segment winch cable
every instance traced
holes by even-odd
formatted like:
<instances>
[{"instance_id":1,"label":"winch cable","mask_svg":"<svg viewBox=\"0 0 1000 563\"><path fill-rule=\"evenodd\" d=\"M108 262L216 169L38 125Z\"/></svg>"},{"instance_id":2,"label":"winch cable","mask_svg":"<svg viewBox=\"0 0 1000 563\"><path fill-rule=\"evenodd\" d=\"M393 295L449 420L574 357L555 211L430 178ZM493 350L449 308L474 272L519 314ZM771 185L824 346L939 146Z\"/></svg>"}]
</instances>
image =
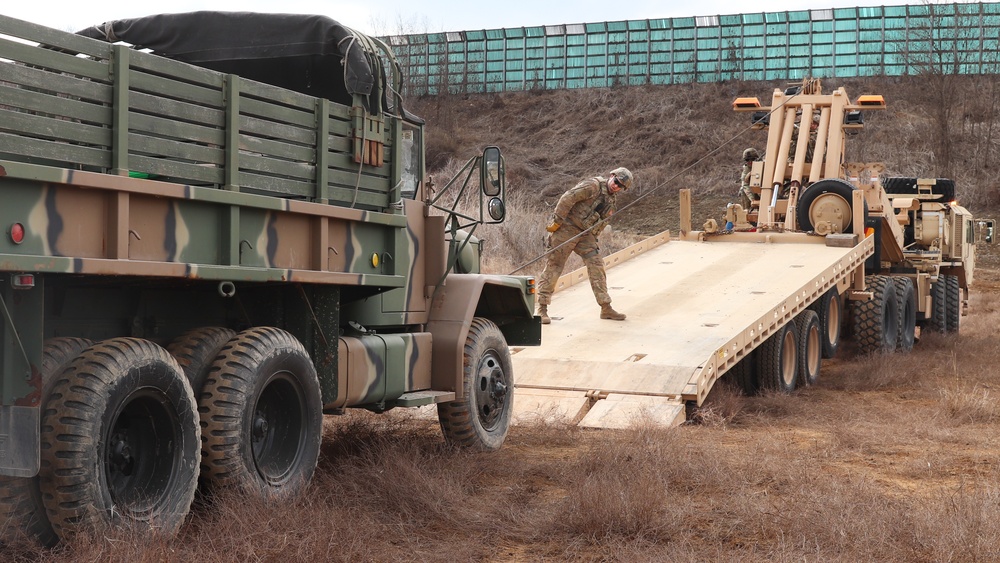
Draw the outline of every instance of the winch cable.
<instances>
[{"instance_id":1,"label":"winch cable","mask_svg":"<svg viewBox=\"0 0 1000 563\"><path fill-rule=\"evenodd\" d=\"M754 127L754 123L744 128L732 137L709 151L697 160L679 171L669 178L629 202L616 211L615 215L619 214L664 187L671 184L675 179L717 153L734 142ZM512 270L508 275L513 275L544 258L556 250L576 240L589 232L601 222L597 223L564 242L552 248L548 249L538 256ZM807 85L814 83L815 79L803 84L803 88L786 99L768 112L768 116L781 109L789 102L796 97L803 91L807 90Z\"/></svg>"}]
</instances>

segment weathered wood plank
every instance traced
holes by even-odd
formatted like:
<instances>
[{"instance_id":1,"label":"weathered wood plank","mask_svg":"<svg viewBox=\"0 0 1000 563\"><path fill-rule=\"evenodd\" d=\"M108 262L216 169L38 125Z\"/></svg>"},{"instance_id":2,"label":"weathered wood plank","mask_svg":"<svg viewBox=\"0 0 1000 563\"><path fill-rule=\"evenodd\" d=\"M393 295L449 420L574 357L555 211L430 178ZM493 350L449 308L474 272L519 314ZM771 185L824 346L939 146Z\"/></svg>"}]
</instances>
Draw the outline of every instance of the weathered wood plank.
<instances>
[{"instance_id":1,"label":"weathered wood plank","mask_svg":"<svg viewBox=\"0 0 1000 563\"><path fill-rule=\"evenodd\" d=\"M128 142L130 155L135 154L155 155L162 158L186 161L196 164L222 165L224 161L224 152L221 148L204 145L148 136L140 134L130 133Z\"/></svg>"},{"instance_id":2,"label":"weathered wood plank","mask_svg":"<svg viewBox=\"0 0 1000 563\"><path fill-rule=\"evenodd\" d=\"M137 72L133 69L130 73L130 89L137 92L151 93L156 96L168 99L174 99L220 109L225 105L222 91L215 88L195 85L180 81L141 72Z\"/></svg>"},{"instance_id":3,"label":"weathered wood plank","mask_svg":"<svg viewBox=\"0 0 1000 563\"><path fill-rule=\"evenodd\" d=\"M108 127L95 126L67 120L42 116L21 112L0 109L0 130L53 141L66 141L81 144L94 145L98 148L110 149L111 143L111 131Z\"/></svg>"},{"instance_id":4,"label":"weathered wood plank","mask_svg":"<svg viewBox=\"0 0 1000 563\"><path fill-rule=\"evenodd\" d=\"M131 170L158 175L163 180L195 185L218 185L222 183L223 171L221 167L207 166L202 166L139 155L130 155L129 159Z\"/></svg>"},{"instance_id":5,"label":"weathered wood plank","mask_svg":"<svg viewBox=\"0 0 1000 563\"><path fill-rule=\"evenodd\" d=\"M5 106L51 115L69 117L77 120L107 125L111 124L111 109L106 106L64 98L23 89L0 85L0 98Z\"/></svg>"},{"instance_id":6,"label":"weathered wood plank","mask_svg":"<svg viewBox=\"0 0 1000 563\"><path fill-rule=\"evenodd\" d=\"M105 60L110 58L111 45L105 42L95 40L25 21L5 16L0 14L0 34L7 35L50 46L57 47Z\"/></svg>"},{"instance_id":7,"label":"weathered wood plank","mask_svg":"<svg viewBox=\"0 0 1000 563\"><path fill-rule=\"evenodd\" d=\"M12 63L3 63L0 67L0 78L4 82L9 82L20 86L32 88L50 93L71 97L87 101L101 103L110 103L113 89L110 85L88 79L82 79L59 73L53 73L45 70Z\"/></svg>"},{"instance_id":8,"label":"weathered wood plank","mask_svg":"<svg viewBox=\"0 0 1000 563\"><path fill-rule=\"evenodd\" d=\"M65 163L69 168L73 168L77 165L93 166L99 168L109 168L111 163L109 150L46 140L27 138L23 136L0 133L0 153L6 153L38 158L49 161ZM31 162L31 158L26 161Z\"/></svg>"},{"instance_id":9,"label":"weathered wood plank","mask_svg":"<svg viewBox=\"0 0 1000 563\"><path fill-rule=\"evenodd\" d=\"M223 146L225 142L224 131L218 128L183 122L172 119L137 113L132 112L129 117L130 126L133 131L150 133L157 136L202 143L219 146Z\"/></svg>"},{"instance_id":10,"label":"weathered wood plank","mask_svg":"<svg viewBox=\"0 0 1000 563\"><path fill-rule=\"evenodd\" d=\"M224 127L224 111L147 94L132 92L129 96L129 106L131 110L168 118L178 119L190 123L195 123L210 127Z\"/></svg>"}]
</instances>

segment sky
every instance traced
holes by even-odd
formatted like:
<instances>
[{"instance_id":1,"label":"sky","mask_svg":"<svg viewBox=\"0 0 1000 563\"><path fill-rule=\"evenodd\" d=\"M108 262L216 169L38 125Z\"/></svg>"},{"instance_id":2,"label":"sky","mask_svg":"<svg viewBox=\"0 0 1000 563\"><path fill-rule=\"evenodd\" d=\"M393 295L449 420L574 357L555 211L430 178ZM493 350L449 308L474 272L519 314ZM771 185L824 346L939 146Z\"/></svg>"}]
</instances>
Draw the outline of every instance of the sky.
<instances>
[{"instance_id":1,"label":"sky","mask_svg":"<svg viewBox=\"0 0 1000 563\"><path fill-rule=\"evenodd\" d=\"M350 0L346 1L300 0L213 0L169 0L155 3L118 0L102 0L97 2L28 0L5 0L1 14L72 32L109 20L133 18L158 13L204 10L305 13L327 15L342 24L367 34L388 35L560 24L737 14L753 11L768 12L862 6L919 4L922 0L757 0L753 2L730 0L701 0L696 2L675 0L629 0L624 2L609 0L503 0L493 1L461 0Z\"/></svg>"}]
</instances>

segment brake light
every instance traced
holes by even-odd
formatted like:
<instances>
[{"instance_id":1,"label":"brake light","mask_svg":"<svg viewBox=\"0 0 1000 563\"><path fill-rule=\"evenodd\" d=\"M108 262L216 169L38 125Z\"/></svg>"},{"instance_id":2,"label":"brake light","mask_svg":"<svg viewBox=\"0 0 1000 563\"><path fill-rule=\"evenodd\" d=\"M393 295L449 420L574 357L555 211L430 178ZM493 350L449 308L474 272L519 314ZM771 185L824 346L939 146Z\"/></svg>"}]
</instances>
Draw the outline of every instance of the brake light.
<instances>
[{"instance_id":1,"label":"brake light","mask_svg":"<svg viewBox=\"0 0 1000 563\"><path fill-rule=\"evenodd\" d=\"M24 239L25 231L23 225L20 223L14 223L11 227L9 231L9 235L11 239L14 244L21 244Z\"/></svg>"},{"instance_id":2,"label":"brake light","mask_svg":"<svg viewBox=\"0 0 1000 563\"><path fill-rule=\"evenodd\" d=\"M11 277L11 284L14 289L29 289L34 287L35 283L35 279L33 274L16 274Z\"/></svg>"}]
</instances>

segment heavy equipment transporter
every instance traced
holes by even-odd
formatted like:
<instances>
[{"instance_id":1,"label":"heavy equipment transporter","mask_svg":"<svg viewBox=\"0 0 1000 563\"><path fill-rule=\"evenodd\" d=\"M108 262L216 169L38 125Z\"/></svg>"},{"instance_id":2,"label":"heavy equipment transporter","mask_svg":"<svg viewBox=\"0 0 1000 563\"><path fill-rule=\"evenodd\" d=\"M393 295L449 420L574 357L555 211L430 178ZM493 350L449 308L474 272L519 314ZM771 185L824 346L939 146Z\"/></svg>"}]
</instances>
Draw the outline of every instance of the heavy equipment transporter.
<instances>
[{"instance_id":1,"label":"heavy equipment transporter","mask_svg":"<svg viewBox=\"0 0 1000 563\"><path fill-rule=\"evenodd\" d=\"M882 96L865 95L852 102L842 87L823 95L818 79L774 91L769 107L752 98L738 98L733 109L750 113L753 128L768 131L765 157L752 165L750 186L757 197L749 209L730 204L724 218L707 220L699 230L692 229L690 191L681 190L681 228L676 238L665 232L608 258L610 287L629 320L610 324L592 315L593 301L579 271L561 278L542 348L516 350L513 360L517 370L518 418L532 413L561 416L589 427L624 427L644 417L665 425L683 422L687 407L701 405L717 380L728 372L747 394L766 389L787 392L818 380L822 360L836 354L842 332L850 333L859 353L909 351L921 329L956 333L966 308L975 262L976 225L970 213L956 203L951 179L884 178L882 164L844 162L845 139L862 128L864 112L885 108ZM992 221L983 224L992 239Z\"/></svg>"}]
</instances>

